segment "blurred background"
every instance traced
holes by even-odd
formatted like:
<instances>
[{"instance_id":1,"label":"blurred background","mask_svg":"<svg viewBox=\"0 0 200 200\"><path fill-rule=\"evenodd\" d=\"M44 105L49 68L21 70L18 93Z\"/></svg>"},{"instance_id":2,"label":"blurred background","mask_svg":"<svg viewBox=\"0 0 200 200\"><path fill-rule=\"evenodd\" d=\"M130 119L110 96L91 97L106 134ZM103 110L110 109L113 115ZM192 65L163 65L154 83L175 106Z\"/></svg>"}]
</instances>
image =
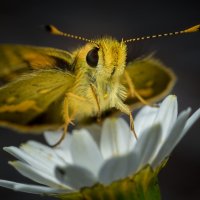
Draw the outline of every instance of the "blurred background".
<instances>
[{"instance_id":1,"label":"blurred background","mask_svg":"<svg viewBox=\"0 0 200 200\"><path fill-rule=\"evenodd\" d=\"M43 30L43 25L50 24L54 24L63 31L89 38L94 38L105 35L109 35L121 40L121 38L127 38L181 30L200 23L199 6L189 1L176 4L169 1L157 3L150 1L102 1L66 1L36 0L22 1L1 0L0 7L0 43L14 43L56 47L70 51L84 44L84 42L50 35ZM155 52L156 57L174 70L178 77L178 81L173 91L178 97L179 105L179 111L191 106L194 112L200 105L200 94L199 90L200 84L200 32L176 37L158 39L129 44L128 47L128 60L132 60L139 56ZM172 154L167 165L160 173L159 178L163 200L197 200L200 196L200 186L199 182L200 176L200 125L198 121L180 143ZM28 183L30 181L20 175L11 167L6 163L14 158L2 150L2 146L8 146L12 145L17 146L31 138L37 140L44 141L42 136L38 137L17 134L9 130L0 129L0 178L20 182ZM0 187L0 194L4 200L47 199L51 198L15 192Z\"/></svg>"}]
</instances>

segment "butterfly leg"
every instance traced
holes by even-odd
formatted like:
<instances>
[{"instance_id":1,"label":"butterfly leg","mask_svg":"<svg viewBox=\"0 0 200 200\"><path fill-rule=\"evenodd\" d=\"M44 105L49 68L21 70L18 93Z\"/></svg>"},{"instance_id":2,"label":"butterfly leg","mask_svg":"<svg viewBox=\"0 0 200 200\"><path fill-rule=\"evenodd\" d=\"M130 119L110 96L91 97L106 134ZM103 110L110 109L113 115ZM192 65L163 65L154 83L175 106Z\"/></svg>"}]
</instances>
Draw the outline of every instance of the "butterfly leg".
<instances>
[{"instance_id":1,"label":"butterfly leg","mask_svg":"<svg viewBox=\"0 0 200 200\"><path fill-rule=\"evenodd\" d=\"M129 114L130 125L130 129L133 133L137 141L138 138L134 127L134 122L133 117L131 111Z\"/></svg>"},{"instance_id":2,"label":"butterfly leg","mask_svg":"<svg viewBox=\"0 0 200 200\"><path fill-rule=\"evenodd\" d=\"M129 115L130 125L130 129L133 133L136 139L138 138L137 135L137 134L134 127L134 122L132 114L130 110L127 105L126 105L122 102L120 100L116 106L116 108L120 110L122 112L128 115Z\"/></svg>"},{"instance_id":3,"label":"butterfly leg","mask_svg":"<svg viewBox=\"0 0 200 200\"><path fill-rule=\"evenodd\" d=\"M77 99L81 101L85 101L87 100L83 97L81 97L70 92L69 92L65 94L65 97L63 105L63 113L64 125L62 127L64 128L61 138L51 147L55 147L59 145L65 138L67 133L67 129L69 125L70 124L74 125L74 123L72 122L76 113L75 109L71 110L71 112L70 114L69 108L69 104L70 100L68 99L73 99L73 98Z\"/></svg>"},{"instance_id":4,"label":"butterfly leg","mask_svg":"<svg viewBox=\"0 0 200 200\"><path fill-rule=\"evenodd\" d=\"M127 84L129 88L129 92L131 97L136 97L139 101L145 105L147 105L152 107L156 107L158 106L154 105L151 104L147 101L139 94L135 88L135 87L127 71L124 72L126 73L124 73Z\"/></svg>"},{"instance_id":5,"label":"butterfly leg","mask_svg":"<svg viewBox=\"0 0 200 200\"><path fill-rule=\"evenodd\" d=\"M97 122L100 122L101 120L101 112L100 105L97 94L96 93L96 89L94 85L92 84L90 84L91 90L95 100L97 104L98 111L97 118Z\"/></svg>"}]
</instances>

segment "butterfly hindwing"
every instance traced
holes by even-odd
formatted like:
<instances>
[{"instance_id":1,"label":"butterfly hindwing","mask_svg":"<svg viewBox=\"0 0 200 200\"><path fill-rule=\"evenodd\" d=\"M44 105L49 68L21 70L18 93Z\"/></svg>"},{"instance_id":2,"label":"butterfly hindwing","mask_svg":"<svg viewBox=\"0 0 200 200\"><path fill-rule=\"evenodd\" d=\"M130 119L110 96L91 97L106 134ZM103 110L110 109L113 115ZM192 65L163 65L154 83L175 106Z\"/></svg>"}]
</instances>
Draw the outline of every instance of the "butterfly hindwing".
<instances>
[{"instance_id":1,"label":"butterfly hindwing","mask_svg":"<svg viewBox=\"0 0 200 200\"><path fill-rule=\"evenodd\" d=\"M176 77L174 73L168 68L164 66L161 62L156 59L152 57L147 57L142 59L138 59L132 62L128 63L127 68L126 66L126 71L131 79L133 85L138 94L144 99L148 101L148 103L152 103L160 100L169 93L172 89L176 81ZM136 97L133 97L129 94L126 100L126 104L127 104L133 109L143 105ZM123 76L121 80L125 87L129 90L129 88L127 84L125 76Z\"/></svg>"}]
</instances>

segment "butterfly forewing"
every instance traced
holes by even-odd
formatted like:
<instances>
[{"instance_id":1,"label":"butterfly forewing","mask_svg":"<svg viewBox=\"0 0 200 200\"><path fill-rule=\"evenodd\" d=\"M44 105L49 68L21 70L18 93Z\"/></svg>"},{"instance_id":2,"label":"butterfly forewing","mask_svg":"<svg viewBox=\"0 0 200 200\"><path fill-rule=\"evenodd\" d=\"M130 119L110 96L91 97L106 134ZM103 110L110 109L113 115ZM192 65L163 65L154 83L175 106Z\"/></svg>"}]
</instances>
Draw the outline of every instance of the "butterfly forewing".
<instances>
[{"instance_id":1,"label":"butterfly forewing","mask_svg":"<svg viewBox=\"0 0 200 200\"><path fill-rule=\"evenodd\" d=\"M25 75L1 88L0 89L0 121L4 121L15 124L23 125L27 125L33 121L37 121L37 117L40 117L41 114L46 112L49 106L54 102L59 99L64 99L64 96L70 87L71 88L74 82L74 76L66 72L61 71L54 69L49 70L39 70L31 74ZM61 114L62 113L58 106L57 112ZM39 124L44 124L41 120ZM60 121L60 125L64 122Z\"/></svg>"},{"instance_id":2,"label":"butterfly forewing","mask_svg":"<svg viewBox=\"0 0 200 200\"><path fill-rule=\"evenodd\" d=\"M27 73L31 72L33 70L58 68L64 70L71 71L71 65L73 61L72 55L69 52L57 49L45 47L39 47L20 45L12 45L7 44L3 45L0 45L0 78L1 84L11 81L18 78L20 74Z\"/></svg>"}]
</instances>

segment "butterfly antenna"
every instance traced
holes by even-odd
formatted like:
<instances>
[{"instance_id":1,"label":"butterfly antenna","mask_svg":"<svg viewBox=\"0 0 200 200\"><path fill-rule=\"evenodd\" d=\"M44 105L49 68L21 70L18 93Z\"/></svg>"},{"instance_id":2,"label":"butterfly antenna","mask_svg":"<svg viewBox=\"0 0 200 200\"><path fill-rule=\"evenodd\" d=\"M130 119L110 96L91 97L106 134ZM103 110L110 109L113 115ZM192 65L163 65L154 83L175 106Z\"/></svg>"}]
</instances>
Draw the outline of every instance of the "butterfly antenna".
<instances>
[{"instance_id":1,"label":"butterfly antenna","mask_svg":"<svg viewBox=\"0 0 200 200\"><path fill-rule=\"evenodd\" d=\"M46 24L45 29L52 34L57 35L58 35L71 38L74 39L80 40L92 43L95 43L95 41L79 36L74 35L67 33L65 33L56 28L55 26L51 25L47 25Z\"/></svg>"},{"instance_id":2,"label":"butterfly antenna","mask_svg":"<svg viewBox=\"0 0 200 200\"><path fill-rule=\"evenodd\" d=\"M139 37L135 38L128 39L123 41L125 43L134 42L148 39L152 39L162 37L173 36L182 34L196 32L200 31L200 24L193 26L187 29L180 31L173 32L169 33L160 34L148 36Z\"/></svg>"}]
</instances>

